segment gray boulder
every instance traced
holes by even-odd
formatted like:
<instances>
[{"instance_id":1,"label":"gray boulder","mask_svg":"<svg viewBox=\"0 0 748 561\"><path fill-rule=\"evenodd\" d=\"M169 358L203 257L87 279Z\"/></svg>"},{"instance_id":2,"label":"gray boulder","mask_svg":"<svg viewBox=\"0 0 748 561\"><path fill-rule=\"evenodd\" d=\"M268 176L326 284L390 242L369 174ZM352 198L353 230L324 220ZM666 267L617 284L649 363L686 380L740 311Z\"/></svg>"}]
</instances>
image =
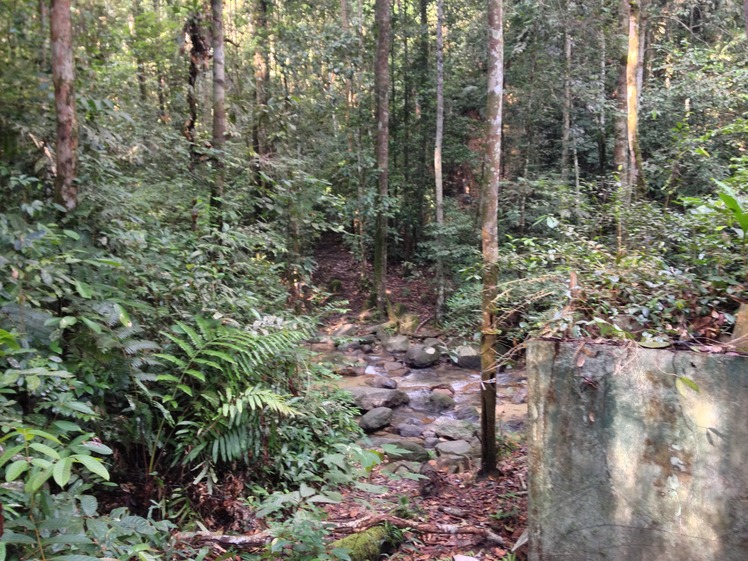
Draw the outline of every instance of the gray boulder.
<instances>
[{"instance_id":1,"label":"gray boulder","mask_svg":"<svg viewBox=\"0 0 748 561\"><path fill-rule=\"evenodd\" d=\"M380 407L394 408L409 402L409 397L406 393L399 390L367 387L355 387L348 390L353 396L356 403L362 410L367 411Z\"/></svg>"},{"instance_id":2,"label":"gray boulder","mask_svg":"<svg viewBox=\"0 0 748 561\"><path fill-rule=\"evenodd\" d=\"M398 434L404 437L420 437L423 432L423 427L418 425L408 424L400 424L394 427Z\"/></svg>"},{"instance_id":3,"label":"gray boulder","mask_svg":"<svg viewBox=\"0 0 748 561\"><path fill-rule=\"evenodd\" d=\"M439 360L440 356L440 352L434 347L419 345L411 345L408 350L405 357L405 361L411 366L415 368L425 368L431 366Z\"/></svg>"},{"instance_id":4,"label":"gray boulder","mask_svg":"<svg viewBox=\"0 0 748 561\"><path fill-rule=\"evenodd\" d=\"M455 410L455 417L459 420L464 420L469 421L476 422L480 420L480 414L479 410L475 407L471 405L466 405L459 408Z\"/></svg>"},{"instance_id":5,"label":"gray boulder","mask_svg":"<svg viewBox=\"0 0 748 561\"><path fill-rule=\"evenodd\" d=\"M376 437L371 439L374 447L380 449L385 445L397 447L401 451L397 452L386 452L390 461L407 460L412 461L423 462L429 460L429 453L423 446L415 442L408 440L393 438L380 438Z\"/></svg>"},{"instance_id":6,"label":"gray boulder","mask_svg":"<svg viewBox=\"0 0 748 561\"><path fill-rule=\"evenodd\" d=\"M366 385L376 388L395 389L397 388L397 382L394 380L385 376L373 375L365 381Z\"/></svg>"},{"instance_id":7,"label":"gray boulder","mask_svg":"<svg viewBox=\"0 0 748 561\"><path fill-rule=\"evenodd\" d=\"M456 362L459 367L467 369L480 370L481 364L480 350L478 347L470 345L463 345L457 347L455 350Z\"/></svg>"},{"instance_id":8,"label":"gray boulder","mask_svg":"<svg viewBox=\"0 0 748 561\"><path fill-rule=\"evenodd\" d=\"M436 451L441 455L469 456L471 453L471 446L466 440L457 440L453 441L441 442L435 446Z\"/></svg>"},{"instance_id":9,"label":"gray boulder","mask_svg":"<svg viewBox=\"0 0 748 561\"><path fill-rule=\"evenodd\" d=\"M430 408L436 412L440 412L445 411L454 407L455 405L455 401L450 395L443 393L434 391L430 394L429 398Z\"/></svg>"},{"instance_id":10,"label":"gray boulder","mask_svg":"<svg viewBox=\"0 0 748 561\"><path fill-rule=\"evenodd\" d=\"M374 432L389 425L393 415L392 409L385 407L377 407L367 412L359 421L360 426L366 433Z\"/></svg>"},{"instance_id":11,"label":"gray boulder","mask_svg":"<svg viewBox=\"0 0 748 561\"><path fill-rule=\"evenodd\" d=\"M410 342L408 337L404 335L395 335L391 336L383 336L382 344L387 352L394 353L406 352L409 348Z\"/></svg>"},{"instance_id":12,"label":"gray boulder","mask_svg":"<svg viewBox=\"0 0 748 561\"><path fill-rule=\"evenodd\" d=\"M478 426L468 421L445 418L440 420L439 424L435 428L435 432L437 436L451 440L462 440L469 441L477 431Z\"/></svg>"}]
</instances>

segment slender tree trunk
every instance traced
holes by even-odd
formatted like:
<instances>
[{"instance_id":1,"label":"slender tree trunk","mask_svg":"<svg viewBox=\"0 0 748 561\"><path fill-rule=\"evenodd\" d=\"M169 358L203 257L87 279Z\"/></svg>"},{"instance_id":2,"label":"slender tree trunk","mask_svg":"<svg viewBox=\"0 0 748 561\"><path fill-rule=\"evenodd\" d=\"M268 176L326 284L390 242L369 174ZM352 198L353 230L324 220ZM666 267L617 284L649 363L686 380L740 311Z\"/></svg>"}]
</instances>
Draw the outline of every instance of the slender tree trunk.
<instances>
[{"instance_id":1,"label":"slender tree trunk","mask_svg":"<svg viewBox=\"0 0 748 561\"><path fill-rule=\"evenodd\" d=\"M147 89L145 71L145 65L141 55L137 54L135 55L137 72L136 73L138 82L141 101L146 102L147 100ZM135 0L133 3L133 18L134 22L133 27L133 42L137 42L138 37L137 22L138 17L142 14L142 9L140 0Z\"/></svg>"},{"instance_id":2,"label":"slender tree trunk","mask_svg":"<svg viewBox=\"0 0 748 561\"><path fill-rule=\"evenodd\" d=\"M748 41L748 0L744 0L743 4L744 10L744 14L745 30L746 38Z\"/></svg>"},{"instance_id":3,"label":"slender tree trunk","mask_svg":"<svg viewBox=\"0 0 748 561\"><path fill-rule=\"evenodd\" d=\"M377 45L375 79L375 86L377 129L376 156L378 172L378 195L376 217L376 225L374 255L374 291L377 310L384 314L386 307L387 238L387 219L386 202L388 194L389 136L389 78L388 57L390 41L390 0L376 0L375 15L377 31Z\"/></svg>"},{"instance_id":4,"label":"slender tree trunk","mask_svg":"<svg viewBox=\"0 0 748 561\"><path fill-rule=\"evenodd\" d=\"M224 149L226 123L225 100L225 68L224 45L223 12L223 0L211 0L212 20L213 64L213 120L212 139L213 149L216 155L214 159L215 169L215 175L210 197L210 205L212 212L212 221L220 228L222 224L221 210L224 191L225 170Z\"/></svg>"},{"instance_id":5,"label":"slender tree trunk","mask_svg":"<svg viewBox=\"0 0 748 561\"><path fill-rule=\"evenodd\" d=\"M570 0L566 1L564 20L564 91L562 117L562 144L561 167L561 178L564 183L568 182L569 178L569 159L570 149L572 96L571 89L572 47L571 24L571 17L572 5Z\"/></svg>"},{"instance_id":6,"label":"slender tree trunk","mask_svg":"<svg viewBox=\"0 0 748 561\"><path fill-rule=\"evenodd\" d=\"M54 86L57 127L56 146L56 165L55 194L57 202L71 212L78 204L78 187L76 183L77 169L78 126L76 112L74 86L74 62L72 45L71 6L70 0L52 0L50 20L52 59L52 73Z\"/></svg>"},{"instance_id":7,"label":"slender tree trunk","mask_svg":"<svg viewBox=\"0 0 748 561\"><path fill-rule=\"evenodd\" d=\"M49 56L50 46L49 42L50 38L48 27L49 19L49 0L39 0L38 5L40 24L40 35L42 39L39 62L40 70L43 72L47 72L49 68Z\"/></svg>"},{"instance_id":8,"label":"slender tree trunk","mask_svg":"<svg viewBox=\"0 0 748 561\"><path fill-rule=\"evenodd\" d=\"M267 127L268 119L267 110L269 81L270 77L269 58L267 52L268 30L268 0L254 0L253 11L253 27L255 35L255 46L253 59L254 67L255 99L255 115L252 132L253 142L253 148L260 161L269 155L271 150L269 144Z\"/></svg>"},{"instance_id":9,"label":"slender tree trunk","mask_svg":"<svg viewBox=\"0 0 748 561\"><path fill-rule=\"evenodd\" d=\"M368 284L368 259L365 232L366 233L365 205L366 185L365 172L363 162L363 145L362 108L358 97L362 91L361 72L357 72L355 80L356 102L358 113L356 128L356 150L357 172L357 201L360 217L358 234L360 261L360 283L362 287ZM360 60L365 60L365 48L363 38L363 0L357 0L357 28L358 48Z\"/></svg>"},{"instance_id":10,"label":"slender tree trunk","mask_svg":"<svg viewBox=\"0 0 748 561\"><path fill-rule=\"evenodd\" d=\"M600 36L600 40L599 91L598 134L597 144L598 146L598 172L600 176L604 175L607 167L606 132L606 118L605 113L606 105L605 101L606 97L605 85L606 81L606 49L605 26L601 23Z\"/></svg>"},{"instance_id":11,"label":"slender tree trunk","mask_svg":"<svg viewBox=\"0 0 748 561\"><path fill-rule=\"evenodd\" d=\"M166 82L160 60L155 61L157 77L157 93L159 109L159 119L163 122L167 122L166 105L166 95L165 91L166 87ZM160 8L160 0L153 0L153 9L155 14L156 22L160 23L161 19Z\"/></svg>"},{"instance_id":12,"label":"slender tree trunk","mask_svg":"<svg viewBox=\"0 0 748 561\"><path fill-rule=\"evenodd\" d=\"M642 64L641 7L638 0L629 0L629 37L626 75L627 91L627 143L629 159L628 168L628 193L629 201L633 194L633 190L643 179L641 171L641 161L638 138L639 103L642 78Z\"/></svg>"},{"instance_id":13,"label":"slender tree trunk","mask_svg":"<svg viewBox=\"0 0 748 561\"><path fill-rule=\"evenodd\" d=\"M482 406L481 423L481 475L487 476L497 472L496 421L496 357L495 353L496 339L494 306L499 272L498 263L498 227L497 222L499 187L501 172L501 144L504 66L503 9L503 0L488 0L488 83L487 110L488 130L486 146L487 175L481 200L482 227L483 277L481 355L481 402Z\"/></svg>"},{"instance_id":14,"label":"slender tree trunk","mask_svg":"<svg viewBox=\"0 0 748 561\"><path fill-rule=\"evenodd\" d=\"M186 30L191 40L190 61L188 75L187 101L188 105L188 118L184 126L183 133L189 144L190 156L190 169L193 169L198 160L195 129L197 120L198 110L197 82L200 70L208 54L208 48L202 34L200 13L195 12L190 16L186 25Z\"/></svg>"},{"instance_id":15,"label":"slender tree trunk","mask_svg":"<svg viewBox=\"0 0 748 561\"><path fill-rule=\"evenodd\" d=\"M439 323L442 318L445 299L445 286L443 250L443 235L442 231L444 223L442 162L442 151L444 116L444 101L443 97L444 79L443 48L443 0L437 0L436 54L436 128L434 158L435 186L437 259L436 268L437 296L435 314L436 319Z\"/></svg>"},{"instance_id":16,"label":"slender tree trunk","mask_svg":"<svg viewBox=\"0 0 748 561\"><path fill-rule=\"evenodd\" d=\"M618 25L618 39L621 43L618 67L618 75L616 96L615 140L613 157L619 179L619 186L617 196L617 252L619 256L623 254L626 235L626 217L631 201L631 194L632 188L629 182L628 132L627 127L628 118L627 91L628 48L629 0L619 0Z\"/></svg>"}]
</instances>

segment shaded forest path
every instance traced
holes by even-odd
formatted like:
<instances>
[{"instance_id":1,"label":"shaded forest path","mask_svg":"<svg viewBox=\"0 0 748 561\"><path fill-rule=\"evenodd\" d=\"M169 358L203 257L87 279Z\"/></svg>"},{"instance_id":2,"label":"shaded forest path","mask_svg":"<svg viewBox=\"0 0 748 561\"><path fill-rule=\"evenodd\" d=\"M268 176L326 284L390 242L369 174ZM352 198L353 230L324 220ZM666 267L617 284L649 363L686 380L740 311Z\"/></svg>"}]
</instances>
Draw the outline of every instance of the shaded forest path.
<instances>
[{"instance_id":1,"label":"shaded forest path","mask_svg":"<svg viewBox=\"0 0 748 561\"><path fill-rule=\"evenodd\" d=\"M412 524L405 532L406 542L388 558L403 561L450 559L460 555L487 561L507 559L508 552L521 536L527 525L527 467L526 448L520 433L502 434L500 469L501 476L495 479L481 480L476 479L477 459L470 460L457 469L440 469L443 457L426 462L433 467L427 481L393 476L418 470L423 458L416 462L395 458L375 468L368 481L387 489L382 494L376 494L353 488L341 489L344 501L324 506L328 519L337 530L332 533L336 539L348 535L356 524L378 517L406 519ZM468 403L479 406L472 394L462 394L478 371L458 368L446 358L432 368L414 370L409 374L401 354L387 352L374 341L368 355L358 347L346 350L336 348L330 338L317 347L324 357L339 360L343 357L361 363L358 367L343 367L344 376L337 385L342 388L358 388L385 379L397 380L398 388L410 394L410 407L396 408L390 427L372 433L366 446L376 446L377 441L424 442L418 438L401 437L393 427L404 416L415 417L424 427L442 415L453 416L454 412L431 414L425 409L419 413L418 393L422 402L434 388L451 388L459 409ZM350 311L333 315L327 319L322 331L329 335L347 325L346 337L373 333L372 326L388 319L375 317L368 305L368 288L362 280L362 268L340 236L328 235L321 240L315 253L317 267L314 276L314 284L334 294L330 302L346 300ZM433 306L435 294L431 277L419 271L405 275L402 267L394 266L388 270L388 300L393 305L402 304L410 314L418 316L420 328L415 338L447 336L433 325ZM497 410L502 427L506 415L527 406L512 404L511 394L502 394L504 401ZM384 363L391 368L400 366L405 374L383 368ZM364 279L371 279L371 266L366 266ZM516 380L506 379L507 385L517 390ZM501 542L489 539L481 531L498 538ZM452 527L456 533L435 531ZM526 559L521 549L515 559ZM436 480L436 490L430 486Z\"/></svg>"}]
</instances>

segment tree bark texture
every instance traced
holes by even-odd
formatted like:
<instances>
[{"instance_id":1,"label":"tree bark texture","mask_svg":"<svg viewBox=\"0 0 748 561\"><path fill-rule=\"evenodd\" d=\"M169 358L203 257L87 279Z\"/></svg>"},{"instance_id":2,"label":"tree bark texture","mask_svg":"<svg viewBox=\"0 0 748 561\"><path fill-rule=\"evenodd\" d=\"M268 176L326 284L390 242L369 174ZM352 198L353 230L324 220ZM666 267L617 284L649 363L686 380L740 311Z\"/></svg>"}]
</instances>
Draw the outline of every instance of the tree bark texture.
<instances>
[{"instance_id":1,"label":"tree bark texture","mask_svg":"<svg viewBox=\"0 0 748 561\"><path fill-rule=\"evenodd\" d=\"M196 137L195 132L198 110L197 81L200 70L209 54L207 45L202 33L201 24L201 13L195 12L189 18L186 25L186 31L190 38L191 45L187 95L188 111L188 118L184 127L183 133L190 145L190 168L192 169L197 162Z\"/></svg>"},{"instance_id":2,"label":"tree bark texture","mask_svg":"<svg viewBox=\"0 0 748 561\"><path fill-rule=\"evenodd\" d=\"M627 106L627 58L628 50L627 46L628 32L628 19L629 5L628 0L619 0L618 25L619 40L621 43L618 67L618 76L616 92L616 112L615 126L614 163L619 174L621 186L620 198L625 199L625 192L628 175Z\"/></svg>"},{"instance_id":3,"label":"tree bark texture","mask_svg":"<svg viewBox=\"0 0 748 561\"><path fill-rule=\"evenodd\" d=\"M487 175L481 200L482 229L481 234L484 271L483 276L481 353L481 402L482 406L481 421L481 474L488 475L496 472L497 453L496 442L496 388L495 379L496 363L495 350L496 340L494 307L498 278L498 229L497 222L499 187L501 168L501 145L504 67L503 0L488 0L488 81L487 112L488 128L486 146Z\"/></svg>"},{"instance_id":4,"label":"tree bark texture","mask_svg":"<svg viewBox=\"0 0 748 561\"><path fill-rule=\"evenodd\" d=\"M252 13L255 44L253 59L254 69L255 101L255 115L252 132L253 148L257 156L262 160L271 152L267 129L268 119L268 102L269 96L268 89L270 78L269 58L267 53L268 31L268 0L255 0Z\"/></svg>"},{"instance_id":5,"label":"tree bark texture","mask_svg":"<svg viewBox=\"0 0 748 561\"><path fill-rule=\"evenodd\" d=\"M390 0L376 0L375 17L377 32L377 43L375 77L376 116L377 123L376 156L378 175L378 193L374 256L374 290L377 309L380 313L384 313L386 306L387 237L387 214L385 206L388 194L389 136L389 75L388 58L390 42Z\"/></svg>"},{"instance_id":6,"label":"tree bark texture","mask_svg":"<svg viewBox=\"0 0 748 561\"><path fill-rule=\"evenodd\" d=\"M569 179L569 160L571 137L571 111L572 105L571 78L572 56L571 13L573 7L571 2L567 0L565 5L564 24L564 89L562 115L562 143L561 166L561 179L565 184Z\"/></svg>"},{"instance_id":7,"label":"tree bark texture","mask_svg":"<svg viewBox=\"0 0 748 561\"><path fill-rule=\"evenodd\" d=\"M49 42L50 38L48 27L50 17L49 12L49 5L48 0L38 0L38 4L40 27L40 33L42 40L39 62L40 69L43 73L48 71L50 46Z\"/></svg>"},{"instance_id":8,"label":"tree bark texture","mask_svg":"<svg viewBox=\"0 0 748 561\"><path fill-rule=\"evenodd\" d=\"M210 197L210 205L214 215L213 220L219 227L222 225L221 210L224 187L224 181L225 165L223 152L224 148L226 123L225 98L225 68L224 45L223 12L223 0L211 0L212 20L213 64L213 116L212 143L215 154L214 162L216 171Z\"/></svg>"},{"instance_id":9,"label":"tree bark texture","mask_svg":"<svg viewBox=\"0 0 748 561\"><path fill-rule=\"evenodd\" d=\"M53 0L50 15L51 44L52 52L52 71L55 95L55 103L57 124L56 147L56 168L55 193L57 202L70 211L78 206L78 187L75 182L77 174L78 129L75 102L74 85L74 63L72 47L71 4L70 0Z\"/></svg>"},{"instance_id":10,"label":"tree bark texture","mask_svg":"<svg viewBox=\"0 0 748 561\"><path fill-rule=\"evenodd\" d=\"M444 85L443 40L443 0L437 0L436 54L436 127L434 157L435 187L436 224L437 230L436 236L437 246L437 268L436 272L437 292L435 315L437 322L441 322L445 300L445 280L444 276L443 239L442 229L444 225L443 192L442 159L442 153L444 118L444 97L443 93Z\"/></svg>"},{"instance_id":11,"label":"tree bark texture","mask_svg":"<svg viewBox=\"0 0 748 561\"><path fill-rule=\"evenodd\" d=\"M640 70L641 12L639 0L629 0L629 9L628 51L626 73L627 127L627 144L629 160L628 165L628 191L629 203L635 187L639 181L640 172L637 155L639 151L638 142L638 123L640 88Z\"/></svg>"}]
</instances>

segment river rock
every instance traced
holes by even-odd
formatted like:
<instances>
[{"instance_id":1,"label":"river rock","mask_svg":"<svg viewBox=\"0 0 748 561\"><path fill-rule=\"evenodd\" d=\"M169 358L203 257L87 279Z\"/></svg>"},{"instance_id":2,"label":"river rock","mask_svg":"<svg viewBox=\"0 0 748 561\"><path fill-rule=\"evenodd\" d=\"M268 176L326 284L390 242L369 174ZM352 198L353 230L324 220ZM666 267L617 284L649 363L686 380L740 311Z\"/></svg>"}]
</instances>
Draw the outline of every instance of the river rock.
<instances>
[{"instance_id":1,"label":"river rock","mask_svg":"<svg viewBox=\"0 0 748 561\"><path fill-rule=\"evenodd\" d=\"M367 387L354 387L348 390L353 396L356 403L362 410L369 411L378 407L385 407L394 408L409 402L409 396L404 392L394 389L387 389Z\"/></svg>"},{"instance_id":2,"label":"river rock","mask_svg":"<svg viewBox=\"0 0 748 561\"><path fill-rule=\"evenodd\" d=\"M468 421L475 422L480 420L480 414L479 410L475 407L471 405L466 405L460 407L456 409L455 413L455 417L459 420L464 420Z\"/></svg>"},{"instance_id":3,"label":"river rock","mask_svg":"<svg viewBox=\"0 0 748 561\"><path fill-rule=\"evenodd\" d=\"M429 460L429 453L423 446L413 441L393 438L373 437L371 441L374 447L380 449L385 445L395 446L402 451L395 453L386 452L390 461L406 460L419 462L423 462Z\"/></svg>"},{"instance_id":4,"label":"river rock","mask_svg":"<svg viewBox=\"0 0 748 561\"><path fill-rule=\"evenodd\" d=\"M395 389L397 388L397 381L392 379L385 376L373 375L365 381L366 385L376 388Z\"/></svg>"},{"instance_id":5,"label":"river rock","mask_svg":"<svg viewBox=\"0 0 748 561\"><path fill-rule=\"evenodd\" d=\"M320 352L330 352L335 350L335 343L332 338L328 337L324 337L310 344L311 351Z\"/></svg>"},{"instance_id":6,"label":"river rock","mask_svg":"<svg viewBox=\"0 0 748 561\"><path fill-rule=\"evenodd\" d=\"M521 404L527 402L528 392L528 387L522 387L517 389L512 397L511 402L514 404Z\"/></svg>"},{"instance_id":7,"label":"river rock","mask_svg":"<svg viewBox=\"0 0 748 561\"><path fill-rule=\"evenodd\" d=\"M393 410L387 407L377 407L367 412L359 421L360 426L366 433L374 432L389 425L393 415Z\"/></svg>"},{"instance_id":8,"label":"river rock","mask_svg":"<svg viewBox=\"0 0 748 561\"><path fill-rule=\"evenodd\" d=\"M434 449L436 445L440 443L440 440L436 437L430 437L424 439L424 447L428 449Z\"/></svg>"},{"instance_id":9,"label":"river rock","mask_svg":"<svg viewBox=\"0 0 748 561\"><path fill-rule=\"evenodd\" d=\"M446 345L440 340L432 337L428 337L423 340L423 345L429 347L433 347L437 349L441 354L445 353L447 349Z\"/></svg>"},{"instance_id":10,"label":"river rock","mask_svg":"<svg viewBox=\"0 0 748 561\"><path fill-rule=\"evenodd\" d=\"M410 424L400 424L394 427L398 434L404 437L420 437L424 430L422 426Z\"/></svg>"},{"instance_id":11,"label":"river rock","mask_svg":"<svg viewBox=\"0 0 748 561\"><path fill-rule=\"evenodd\" d=\"M471 452L471 447L468 441L462 440L451 441L441 442L435 446L437 452L441 455L469 456Z\"/></svg>"},{"instance_id":12,"label":"river rock","mask_svg":"<svg viewBox=\"0 0 748 561\"><path fill-rule=\"evenodd\" d=\"M356 326L354 324L346 323L335 329L332 334L333 337L348 337L354 334L356 330Z\"/></svg>"},{"instance_id":13,"label":"river rock","mask_svg":"<svg viewBox=\"0 0 748 561\"><path fill-rule=\"evenodd\" d=\"M448 394L436 391L432 391L429 397L429 402L432 410L439 412L445 411L454 407L455 405L455 400Z\"/></svg>"},{"instance_id":14,"label":"river rock","mask_svg":"<svg viewBox=\"0 0 748 561\"><path fill-rule=\"evenodd\" d=\"M399 353L408 351L410 343L408 337L404 335L395 335L391 336L383 336L382 344L387 352L394 353Z\"/></svg>"},{"instance_id":15,"label":"river rock","mask_svg":"<svg viewBox=\"0 0 748 561\"><path fill-rule=\"evenodd\" d=\"M431 366L439 360L440 354L436 348L417 344L409 347L404 360L411 366L417 368L425 368Z\"/></svg>"},{"instance_id":16,"label":"river rock","mask_svg":"<svg viewBox=\"0 0 748 561\"><path fill-rule=\"evenodd\" d=\"M477 370L481 370L481 361L480 350L478 347L470 345L460 345L455 350L456 362L459 367L467 369Z\"/></svg>"},{"instance_id":17,"label":"river rock","mask_svg":"<svg viewBox=\"0 0 748 561\"><path fill-rule=\"evenodd\" d=\"M478 426L468 421L445 418L442 418L435 428L435 431L437 436L451 440L462 440L469 441L477 431Z\"/></svg>"}]
</instances>

